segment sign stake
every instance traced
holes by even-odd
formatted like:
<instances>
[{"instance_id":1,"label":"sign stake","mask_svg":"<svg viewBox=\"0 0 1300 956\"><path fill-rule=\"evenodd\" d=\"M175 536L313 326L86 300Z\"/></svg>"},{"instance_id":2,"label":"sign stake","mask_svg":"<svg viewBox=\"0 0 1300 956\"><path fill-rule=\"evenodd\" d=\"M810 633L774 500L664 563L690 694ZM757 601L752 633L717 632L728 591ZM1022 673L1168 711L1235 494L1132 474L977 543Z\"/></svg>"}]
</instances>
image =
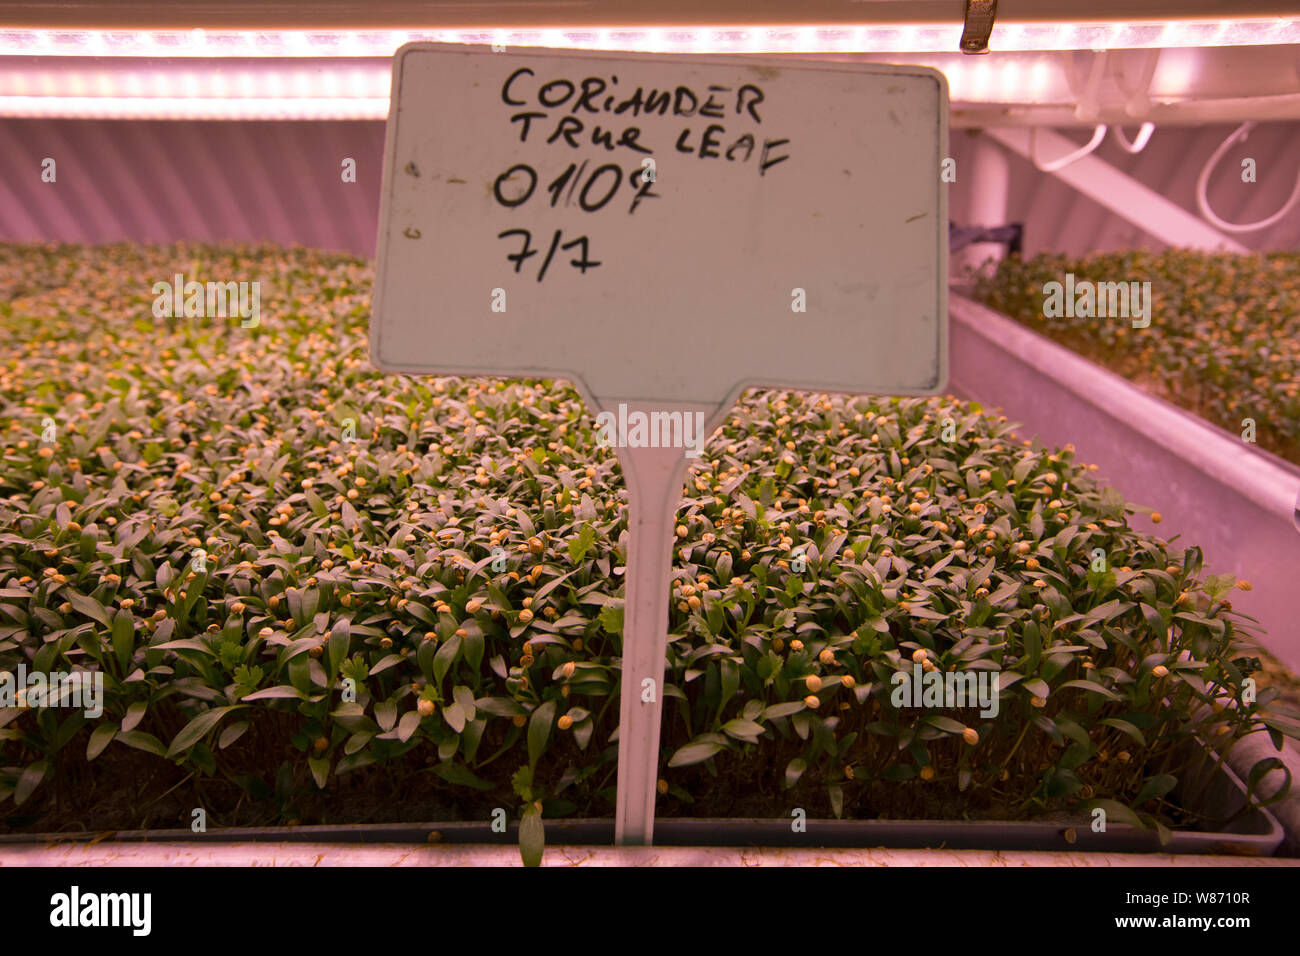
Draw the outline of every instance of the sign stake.
<instances>
[{"instance_id":1,"label":"sign stake","mask_svg":"<svg viewBox=\"0 0 1300 956\"><path fill-rule=\"evenodd\" d=\"M625 592L615 839L617 845L649 845L652 841L658 771L672 563L676 516L690 459L684 447L644 447L621 445L617 449L627 490L629 507L629 537ZM705 405L627 403L627 415L662 414L667 406L685 416L694 414L706 423L696 438L695 449L702 449L706 437L718 426L724 410Z\"/></svg>"}]
</instances>

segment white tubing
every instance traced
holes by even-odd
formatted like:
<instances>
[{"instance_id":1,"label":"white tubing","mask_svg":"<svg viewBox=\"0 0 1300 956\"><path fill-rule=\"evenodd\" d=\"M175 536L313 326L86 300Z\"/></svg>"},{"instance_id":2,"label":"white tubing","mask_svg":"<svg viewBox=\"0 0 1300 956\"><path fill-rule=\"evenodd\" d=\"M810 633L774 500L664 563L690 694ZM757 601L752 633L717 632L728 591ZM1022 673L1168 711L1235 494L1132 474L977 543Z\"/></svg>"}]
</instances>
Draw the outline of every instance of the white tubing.
<instances>
[{"instance_id":1,"label":"white tubing","mask_svg":"<svg viewBox=\"0 0 1300 956\"><path fill-rule=\"evenodd\" d=\"M1135 140L1130 143L1125 136L1122 129L1118 124L1112 127L1111 131L1121 147L1130 154L1140 153L1146 146L1154 130L1154 124L1150 122L1144 122L1141 126Z\"/></svg>"},{"instance_id":2,"label":"white tubing","mask_svg":"<svg viewBox=\"0 0 1300 956\"><path fill-rule=\"evenodd\" d=\"M1213 152L1203 167L1196 184L1196 198L1199 210L1206 220L1222 231L1233 233L1240 233L1264 229L1281 220L1300 199L1300 170L1297 171L1296 183L1289 198L1281 208L1271 216L1253 223L1239 224L1228 223L1216 215L1209 206L1207 193L1209 177L1224 154L1239 141L1244 142L1255 125L1255 121L1247 121L1225 139L1221 145Z\"/></svg>"},{"instance_id":3,"label":"white tubing","mask_svg":"<svg viewBox=\"0 0 1300 956\"><path fill-rule=\"evenodd\" d=\"M1108 127L1104 124L1098 124L1095 129L1092 137L1088 144L1055 160L1045 163L1040 160L1037 154L1037 126L1031 127L1029 137L1029 150L1031 160L1038 169L1043 172L1055 172L1091 154L1100 144L1106 133Z\"/></svg>"},{"instance_id":4,"label":"white tubing","mask_svg":"<svg viewBox=\"0 0 1300 956\"><path fill-rule=\"evenodd\" d=\"M1249 249L1237 240L1214 229L1199 216L1173 202L1096 156L1086 156L1075 164L1056 173L1061 180L1120 217L1167 244L1206 250L1248 253ZM985 131L988 136L1025 158L1031 158L1030 132L1022 127L990 127ZM1063 151L1075 145L1050 129L1041 134L1054 149Z\"/></svg>"}]
</instances>

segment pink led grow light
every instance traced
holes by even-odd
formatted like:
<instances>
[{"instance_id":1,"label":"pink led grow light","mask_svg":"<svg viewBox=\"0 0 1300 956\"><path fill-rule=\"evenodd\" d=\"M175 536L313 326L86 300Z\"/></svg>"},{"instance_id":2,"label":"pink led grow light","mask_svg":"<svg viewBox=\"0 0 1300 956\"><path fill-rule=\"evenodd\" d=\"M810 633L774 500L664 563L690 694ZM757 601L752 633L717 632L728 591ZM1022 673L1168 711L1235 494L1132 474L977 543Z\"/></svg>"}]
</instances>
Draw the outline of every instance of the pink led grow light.
<instances>
[{"instance_id":1,"label":"pink led grow light","mask_svg":"<svg viewBox=\"0 0 1300 956\"><path fill-rule=\"evenodd\" d=\"M809 26L586 28L504 31L464 30L424 31L386 30L156 30L142 31L0 28L0 56L241 57L390 57L403 43L419 41L650 52L709 52L814 53L837 52L956 52L962 25L825 25ZM1098 23L1007 23L995 28L991 45L995 51L1050 51L1234 46L1300 43L1300 17L1207 20L1117 21Z\"/></svg>"},{"instance_id":2,"label":"pink led grow light","mask_svg":"<svg viewBox=\"0 0 1300 956\"><path fill-rule=\"evenodd\" d=\"M417 41L500 46L671 53L884 54L941 68L947 74L954 102L1048 104L1061 101L1064 80L1060 58L1076 50L1169 49L1156 84L1166 95L1181 96L1193 84L1168 79L1179 70L1193 70L1195 51L1238 46L1300 44L1300 17L1201 21L999 24L990 45L1003 57L966 57L957 53L961 25L857 25L673 27L415 31L405 30L149 30L0 28L0 116L159 119L383 119L388 115L389 59L401 45Z\"/></svg>"}]
</instances>

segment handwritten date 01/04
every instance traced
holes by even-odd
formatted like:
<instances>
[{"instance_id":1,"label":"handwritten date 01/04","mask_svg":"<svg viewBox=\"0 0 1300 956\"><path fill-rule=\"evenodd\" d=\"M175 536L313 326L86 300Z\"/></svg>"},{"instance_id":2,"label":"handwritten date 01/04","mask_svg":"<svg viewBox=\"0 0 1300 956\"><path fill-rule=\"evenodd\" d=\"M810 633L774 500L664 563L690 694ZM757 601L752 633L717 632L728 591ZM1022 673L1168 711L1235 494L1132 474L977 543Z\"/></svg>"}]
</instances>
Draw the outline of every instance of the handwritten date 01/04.
<instances>
[{"instance_id":1,"label":"handwritten date 01/04","mask_svg":"<svg viewBox=\"0 0 1300 956\"><path fill-rule=\"evenodd\" d=\"M593 261L588 258L588 237L584 235L565 243L561 243L562 231L557 229L554 233L548 250L539 270L537 279L540 283L544 277L557 249L566 251L580 246L580 257L570 260L570 265L585 274L587 269L601 265L599 261ZM515 272L520 274L526 259L537 254L541 250L531 247L531 231L523 229L511 229L499 233L498 238L505 238L509 236L523 236L523 245L519 252L508 254L506 258L515 263Z\"/></svg>"}]
</instances>

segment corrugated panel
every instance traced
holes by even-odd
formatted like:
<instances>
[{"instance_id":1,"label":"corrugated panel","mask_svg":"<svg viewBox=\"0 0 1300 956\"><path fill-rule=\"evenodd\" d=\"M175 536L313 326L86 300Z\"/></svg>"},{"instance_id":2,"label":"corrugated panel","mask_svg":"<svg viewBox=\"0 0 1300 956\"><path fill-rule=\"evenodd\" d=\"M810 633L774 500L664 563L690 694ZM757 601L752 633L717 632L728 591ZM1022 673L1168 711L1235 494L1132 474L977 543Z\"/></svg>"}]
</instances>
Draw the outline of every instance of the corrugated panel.
<instances>
[{"instance_id":1,"label":"corrugated panel","mask_svg":"<svg viewBox=\"0 0 1300 956\"><path fill-rule=\"evenodd\" d=\"M95 243L123 240L166 242L182 239L205 241L267 241L374 255L385 125L372 122L229 122L54 120L0 119L0 241L54 240ZM340 165L347 156L357 161L357 182L343 183ZM42 159L56 160L56 183L41 182Z\"/></svg>"},{"instance_id":2,"label":"corrugated panel","mask_svg":"<svg viewBox=\"0 0 1300 956\"><path fill-rule=\"evenodd\" d=\"M54 240L95 243L113 241L266 241L375 255L384 132L383 123L338 121L224 122L0 119L0 241ZM1026 254L1049 249L1074 254L1137 246L1160 247L1152 237L1013 154L1008 220L1026 223ZM1263 124L1225 156L1211 184L1210 200L1217 214L1232 222L1261 219L1275 212L1290 194L1300 167L1300 123ZM1234 126L1158 129L1143 152L1133 157L1107 139L1098 155L1189 210L1195 211L1194 184L1203 163ZM1300 210L1269 229L1236 237L1250 248L1263 250L1300 248ZM972 143L965 133L954 133L951 144L960 170L968 169ZM953 218L963 223L968 177L960 175L951 195ZM342 183L339 169L345 156L357 160L357 183ZM1241 158L1256 159L1258 182L1240 182ZM41 182L42 158L57 160L57 183Z\"/></svg>"}]
</instances>

